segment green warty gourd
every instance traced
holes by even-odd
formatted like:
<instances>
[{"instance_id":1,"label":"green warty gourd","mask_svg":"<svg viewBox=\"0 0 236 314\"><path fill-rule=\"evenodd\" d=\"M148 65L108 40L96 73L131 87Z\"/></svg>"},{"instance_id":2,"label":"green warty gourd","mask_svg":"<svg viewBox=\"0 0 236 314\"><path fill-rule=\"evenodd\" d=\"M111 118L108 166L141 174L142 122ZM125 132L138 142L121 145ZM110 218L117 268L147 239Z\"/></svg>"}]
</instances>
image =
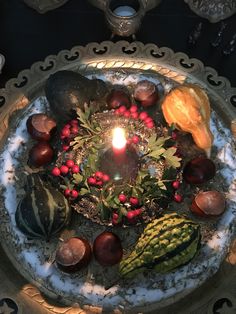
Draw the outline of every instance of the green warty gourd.
<instances>
[{"instance_id":1,"label":"green warty gourd","mask_svg":"<svg viewBox=\"0 0 236 314\"><path fill-rule=\"evenodd\" d=\"M146 226L134 249L130 255L122 260L120 264L120 274L124 277L131 278L137 274L146 270L153 269L157 272L161 273L165 273L189 262L195 255L199 249L201 237L200 232L200 227L198 224L183 216L179 216L178 214L173 213L171 214L166 214L162 217L153 221Z\"/></svg>"},{"instance_id":2,"label":"green warty gourd","mask_svg":"<svg viewBox=\"0 0 236 314\"><path fill-rule=\"evenodd\" d=\"M17 226L27 237L34 238L41 238L48 240L62 229L69 221L71 211L68 202L61 192L60 192L49 184L44 182L39 175L34 174L27 177L27 183L26 194L23 199L19 202L15 216Z\"/></svg>"}]
</instances>

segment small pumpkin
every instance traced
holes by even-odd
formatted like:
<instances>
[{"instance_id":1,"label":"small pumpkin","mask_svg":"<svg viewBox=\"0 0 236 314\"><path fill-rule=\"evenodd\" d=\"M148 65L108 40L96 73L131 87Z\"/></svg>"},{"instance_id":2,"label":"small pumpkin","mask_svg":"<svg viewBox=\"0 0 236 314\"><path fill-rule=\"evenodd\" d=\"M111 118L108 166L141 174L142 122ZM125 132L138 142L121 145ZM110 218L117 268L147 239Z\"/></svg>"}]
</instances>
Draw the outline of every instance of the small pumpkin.
<instances>
[{"instance_id":1,"label":"small pumpkin","mask_svg":"<svg viewBox=\"0 0 236 314\"><path fill-rule=\"evenodd\" d=\"M179 86L171 90L169 94L165 98L163 102L162 107L163 114L165 119L169 125L174 124L180 129L186 132L190 132L192 135L194 141L198 147L206 151L207 156L211 155L210 154L210 150L213 142L213 135L210 129L209 123L210 121L210 105L209 100L207 95L199 86L192 84L188 84Z\"/></svg>"},{"instance_id":2,"label":"small pumpkin","mask_svg":"<svg viewBox=\"0 0 236 314\"><path fill-rule=\"evenodd\" d=\"M44 182L38 174L31 174L27 179L26 193L25 195L18 205L15 216L17 226L27 237L34 238L41 238L48 240L57 233L69 222L70 216L70 208L68 202L61 192L60 192L48 183Z\"/></svg>"}]
</instances>

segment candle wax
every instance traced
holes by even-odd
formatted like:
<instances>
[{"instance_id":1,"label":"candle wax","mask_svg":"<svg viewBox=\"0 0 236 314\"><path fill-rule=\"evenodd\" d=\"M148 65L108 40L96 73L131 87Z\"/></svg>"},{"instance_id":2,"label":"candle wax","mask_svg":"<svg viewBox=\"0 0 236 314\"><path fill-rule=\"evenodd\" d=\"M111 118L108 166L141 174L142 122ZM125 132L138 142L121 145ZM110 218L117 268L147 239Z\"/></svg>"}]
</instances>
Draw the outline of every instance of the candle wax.
<instances>
[{"instance_id":1,"label":"candle wax","mask_svg":"<svg viewBox=\"0 0 236 314\"><path fill-rule=\"evenodd\" d=\"M138 173L139 167L139 158L137 153L134 149L130 148L125 149L124 153L118 152L114 152L114 147L113 147L103 152L99 159L99 169L110 176L110 178L119 184L132 181L136 179Z\"/></svg>"},{"instance_id":2,"label":"candle wax","mask_svg":"<svg viewBox=\"0 0 236 314\"><path fill-rule=\"evenodd\" d=\"M131 8L133 7L127 6L120 6L116 8L113 12L115 15L120 16L126 17L134 15L136 13L135 9Z\"/></svg>"}]
</instances>

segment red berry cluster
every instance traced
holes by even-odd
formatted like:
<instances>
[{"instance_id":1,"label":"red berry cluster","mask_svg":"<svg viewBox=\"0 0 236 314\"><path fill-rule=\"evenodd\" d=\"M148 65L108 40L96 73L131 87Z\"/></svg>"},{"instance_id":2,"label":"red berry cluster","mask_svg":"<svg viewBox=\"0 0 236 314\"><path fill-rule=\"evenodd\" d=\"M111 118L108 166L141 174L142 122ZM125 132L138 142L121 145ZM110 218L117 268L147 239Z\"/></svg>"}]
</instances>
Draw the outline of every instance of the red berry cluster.
<instances>
[{"instance_id":1,"label":"red berry cluster","mask_svg":"<svg viewBox=\"0 0 236 314\"><path fill-rule=\"evenodd\" d=\"M129 198L129 202L126 195L124 194L120 194L118 197L119 201L122 203L126 203L126 202L130 204L133 207L137 207L139 205L139 201L137 197L133 197L133 196Z\"/></svg>"},{"instance_id":2,"label":"red berry cluster","mask_svg":"<svg viewBox=\"0 0 236 314\"><path fill-rule=\"evenodd\" d=\"M128 220L128 221L133 222L135 218L136 218L141 215L142 211L140 208L138 209L132 210L128 212L126 216Z\"/></svg>"},{"instance_id":3,"label":"red berry cluster","mask_svg":"<svg viewBox=\"0 0 236 314\"><path fill-rule=\"evenodd\" d=\"M180 203L182 202L183 198L181 194L177 193L177 189L178 190L180 186L180 181L178 180L176 180L172 182L172 186L175 191L174 195L173 197L175 202Z\"/></svg>"},{"instance_id":4,"label":"red berry cluster","mask_svg":"<svg viewBox=\"0 0 236 314\"><path fill-rule=\"evenodd\" d=\"M138 144L140 141L140 137L137 135L133 135L132 137L127 139L127 144L129 145L133 143L134 144Z\"/></svg>"},{"instance_id":5,"label":"red berry cluster","mask_svg":"<svg viewBox=\"0 0 236 314\"><path fill-rule=\"evenodd\" d=\"M153 119L149 116L147 112L143 111L139 113L137 105L133 104L129 109L125 108L127 107L123 105L119 107L119 108L115 110L115 114L120 116L124 116L126 118L131 118L135 120L141 120L146 126L146 127L151 129L154 128L155 125Z\"/></svg>"},{"instance_id":6,"label":"red berry cluster","mask_svg":"<svg viewBox=\"0 0 236 314\"><path fill-rule=\"evenodd\" d=\"M106 183L110 180L110 177L106 174L100 171L96 171L92 176L88 177L87 182L90 186L94 186L98 188L100 188Z\"/></svg>"},{"instance_id":7,"label":"red berry cluster","mask_svg":"<svg viewBox=\"0 0 236 314\"><path fill-rule=\"evenodd\" d=\"M115 212L114 214L113 212L112 219L112 224L114 225L118 225L119 223L119 215Z\"/></svg>"},{"instance_id":8,"label":"red berry cluster","mask_svg":"<svg viewBox=\"0 0 236 314\"><path fill-rule=\"evenodd\" d=\"M61 131L60 136L60 137L63 142L62 149L65 151L69 150L70 146L69 144L71 139L72 139L77 135L79 131L78 124L78 120L74 119L65 124Z\"/></svg>"},{"instance_id":9,"label":"red berry cluster","mask_svg":"<svg viewBox=\"0 0 236 314\"><path fill-rule=\"evenodd\" d=\"M74 163L74 161L69 159L70 160L67 160L65 164L63 164L59 167L54 167L51 172L53 176L57 176L71 174L75 174L79 173L80 169L79 166Z\"/></svg>"},{"instance_id":10,"label":"red berry cluster","mask_svg":"<svg viewBox=\"0 0 236 314\"><path fill-rule=\"evenodd\" d=\"M66 162L59 167L54 167L51 172L52 175L56 177L61 176L71 175L76 174L80 172L80 167L77 165L76 165L74 161L70 159L69 158ZM79 193L76 189L67 187L64 191L64 195L68 198L75 199L78 197Z\"/></svg>"},{"instance_id":11,"label":"red berry cluster","mask_svg":"<svg viewBox=\"0 0 236 314\"><path fill-rule=\"evenodd\" d=\"M66 188L64 191L64 195L68 198L76 199L79 195L79 192L77 190L73 189Z\"/></svg>"},{"instance_id":12,"label":"red berry cluster","mask_svg":"<svg viewBox=\"0 0 236 314\"><path fill-rule=\"evenodd\" d=\"M139 201L140 200L136 197L132 196L128 199L126 195L124 194L120 194L118 197L119 201L123 204L126 203L132 207L130 208L136 208L140 206ZM126 217L127 218L129 222L133 222L137 217L141 215L142 211L140 208L138 209L133 209L128 211ZM112 222L114 219L114 215L113 213Z\"/></svg>"}]
</instances>

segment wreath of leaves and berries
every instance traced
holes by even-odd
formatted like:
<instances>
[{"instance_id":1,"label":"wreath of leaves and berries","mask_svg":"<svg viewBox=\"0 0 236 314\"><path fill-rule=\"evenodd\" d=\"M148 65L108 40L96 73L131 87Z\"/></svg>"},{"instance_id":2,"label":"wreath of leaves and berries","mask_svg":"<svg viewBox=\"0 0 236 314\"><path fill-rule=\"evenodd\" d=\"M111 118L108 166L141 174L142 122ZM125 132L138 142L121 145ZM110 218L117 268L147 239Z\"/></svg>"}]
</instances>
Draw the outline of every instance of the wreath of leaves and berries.
<instances>
[{"instance_id":1,"label":"wreath of leaves and berries","mask_svg":"<svg viewBox=\"0 0 236 314\"><path fill-rule=\"evenodd\" d=\"M122 106L118 109L103 114L108 114L116 115L118 120L123 121L127 119L129 120L125 127L128 138L128 144L134 147L139 154L140 162L140 166L137 177L134 181L118 185L110 178L108 174L103 172L98 169L98 160L99 152L103 150L104 146L108 145L108 139L111 138L111 124L107 127L102 126L99 118L92 114L90 108L86 105L84 111L77 109L77 120L73 120L66 124L61 131L62 147L64 154L60 166L56 167L51 171L53 175L61 178L64 183L59 185L64 191L64 195L70 199L75 204L84 198L93 195L97 200L97 206L101 221L106 221L111 222L115 225L123 223L124 221L133 222L140 218L148 207L158 204L162 198L173 197L173 183L177 184L176 178L181 159L176 154L175 142L171 136L172 129L171 128L160 136L157 135L153 119L144 111L139 113L136 105L133 105L129 110ZM151 174L150 169L146 166L148 162L165 165L161 177ZM71 151L73 156L80 156L80 160L77 165L75 160L68 158L68 151ZM141 137L142 132L138 133L138 130L147 128L149 137Z\"/></svg>"}]
</instances>

